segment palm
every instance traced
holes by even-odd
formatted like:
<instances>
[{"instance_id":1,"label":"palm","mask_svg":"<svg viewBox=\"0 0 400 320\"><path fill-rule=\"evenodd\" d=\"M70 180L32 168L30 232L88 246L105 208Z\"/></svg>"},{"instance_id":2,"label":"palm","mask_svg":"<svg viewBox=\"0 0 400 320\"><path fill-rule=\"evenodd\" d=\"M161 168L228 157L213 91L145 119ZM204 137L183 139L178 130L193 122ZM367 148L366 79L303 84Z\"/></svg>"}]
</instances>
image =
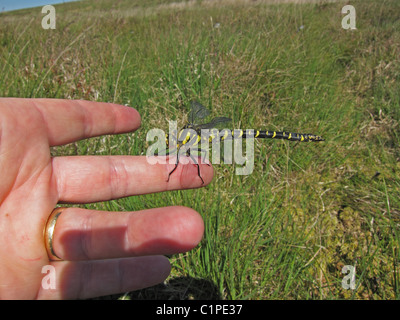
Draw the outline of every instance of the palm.
<instances>
[{"instance_id":1,"label":"palm","mask_svg":"<svg viewBox=\"0 0 400 320\"><path fill-rule=\"evenodd\" d=\"M145 214L139 212L112 216L75 208L67 209L58 221L54 240L56 248L65 261L50 261L44 246L43 231L49 215L59 201L81 203L107 200L135 194L162 191L168 188L181 188L182 175L196 177L196 170L183 169L175 180L166 185L165 174L167 168L157 167L154 174L150 174L142 157L69 157L51 158L49 147L101 134L127 132L136 129L140 123L140 118L134 109L115 105L73 101L45 100L0 99L0 297L11 298L83 298L137 289L160 282L166 277L169 271L169 265L164 257L157 255L185 251L196 245L201 238L203 228L201 219L190 209L180 208L173 210L166 208L148 210ZM57 270L57 290L43 290L42 281L44 275L41 268L50 264ZM108 279L116 265L120 268L131 270L132 280L126 287L121 287L121 279ZM185 235L169 234L174 219L176 225L177 214ZM160 239L164 237L175 237L177 242L167 245L150 241L149 237ZM88 283L75 283L72 279L89 271ZM151 176L141 186L133 180L141 175ZM66 241L66 234L72 230L76 232L76 237ZM128 239L128 243L121 244L113 238ZM211 171L205 167L206 179L210 180ZM154 228L150 236L140 230ZM157 228L153 227L155 218L162 221ZM106 279L102 284L96 284L101 277ZM194 184L185 187L200 186L196 179ZM149 265L155 272L149 275ZM143 275L139 278L134 276L135 272ZM120 233L115 237L115 229Z\"/></svg>"},{"instance_id":2,"label":"palm","mask_svg":"<svg viewBox=\"0 0 400 320\"><path fill-rule=\"evenodd\" d=\"M0 246L0 257L7 257L0 262L0 279L5 279L1 287L1 295L20 296L22 291L26 298L34 297L37 293L42 280L37 275L41 274L41 268L49 261L43 243L43 229L47 218L46 214L54 208L58 201L52 173L51 160L46 129L43 124L40 113L34 108L27 108L23 106L14 105L7 107L3 106L1 117L3 119L1 136L0 174L2 178L1 189L1 205L0 209L1 229L7 231L0 233L1 243L8 244ZM35 276L28 281L24 281L30 274ZM25 227L29 221L29 228Z\"/></svg>"}]
</instances>

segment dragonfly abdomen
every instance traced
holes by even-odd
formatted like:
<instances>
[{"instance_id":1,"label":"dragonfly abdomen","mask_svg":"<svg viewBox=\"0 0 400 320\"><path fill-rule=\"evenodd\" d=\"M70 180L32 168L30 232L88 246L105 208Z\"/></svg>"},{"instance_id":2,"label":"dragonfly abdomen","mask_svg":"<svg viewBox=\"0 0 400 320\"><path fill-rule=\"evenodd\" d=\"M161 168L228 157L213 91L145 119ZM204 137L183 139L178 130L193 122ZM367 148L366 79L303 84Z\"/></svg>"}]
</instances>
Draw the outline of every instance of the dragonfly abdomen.
<instances>
[{"instance_id":1,"label":"dragonfly abdomen","mask_svg":"<svg viewBox=\"0 0 400 320\"><path fill-rule=\"evenodd\" d=\"M310 141L323 141L323 138L319 136L312 134L295 133L282 131L283 132L277 131L255 131L254 136L254 137L259 138L264 138L281 139L293 141L307 142Z\"/></svg>"},{"instance_id":2,"label":"dragonfly abdomen","mask_svg":"<svg viewBox=\"0 0 400 320\"><path fill-rule=\"evenodd\" d=\"M258 130L246 130L236 129L232 131L228 130L222 130L219 135L221 140L235 139L242 138L261 138L281 139L293 141L299 141L303 142L314 141L323 141L323 138L319 136L311 134L306 134L281 131L274 131L264 130L266 131Z\"/></svg>"}]
</instances>

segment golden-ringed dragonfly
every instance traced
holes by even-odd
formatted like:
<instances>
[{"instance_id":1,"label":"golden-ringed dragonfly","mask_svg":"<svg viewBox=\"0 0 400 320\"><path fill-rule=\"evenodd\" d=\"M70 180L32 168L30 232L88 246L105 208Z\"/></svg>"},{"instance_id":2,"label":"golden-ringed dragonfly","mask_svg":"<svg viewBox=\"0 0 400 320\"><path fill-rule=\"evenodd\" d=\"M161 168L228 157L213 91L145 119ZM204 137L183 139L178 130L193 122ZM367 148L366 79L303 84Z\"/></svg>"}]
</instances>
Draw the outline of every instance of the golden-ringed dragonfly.
<instances>
[{"instance_id":1,"label":"golden-ringed dragonfly","mask_svg":"<svg viewBox=\"0 0 400 320\"><path fill-rule=\"evenodd\" d=\"M204 129L213 129L224 123L233 121L226 117L215 117L209 122L201 124L196 123L197 120L203 119L210 115L210 111L199 102L193 101L191 104L191 110L189 114L188 123L180 130L171 134L166 134L166 144L167 146L166 155L176 154L176 158L175 167L169 173L167 181L177 168L179 163L179 156L185 153L193 160L197 167L198 171L198 175L204 185L204 181L201 176L198 162L189 151L195 149L205 153L207 151L200 149L201 142L211 142L215 139L225 140L242 138L280 139L303 142L315 142L324 141L323 137L312 134L306 134L283 131L265 130L243 130L239 129L229 130L221 130L218 135L210 134L204 137L201 131ZM183 153L179 151L185 146Z\"/></svg>"}]
</instances>

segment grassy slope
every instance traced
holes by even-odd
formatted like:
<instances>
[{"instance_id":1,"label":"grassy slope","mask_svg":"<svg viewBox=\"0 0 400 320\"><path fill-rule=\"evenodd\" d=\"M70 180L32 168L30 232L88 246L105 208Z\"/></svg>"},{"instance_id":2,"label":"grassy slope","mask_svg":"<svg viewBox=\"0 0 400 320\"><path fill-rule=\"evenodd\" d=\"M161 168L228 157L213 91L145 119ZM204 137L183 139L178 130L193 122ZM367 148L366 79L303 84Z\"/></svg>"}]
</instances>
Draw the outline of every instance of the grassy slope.
<instances>
[{"instance_id":1,"label":"grassy slope","mask_svg":"<svg viewBox=\"0 0 400 320\"><path fill-rule=\"evenodd\" d=\"M341 4L265 5L254 2L216 7L208 3L168 6L166 1L103 1L72 3L57 6L57 30L42 30L40 9L0 14L0 96L74 98L116 102L135 106L142 113L143 127L133 135L97 138L52 150L53 154L144 154L146 149L146 131L157 126L166 130L169 125L160 119L185 119L187 101L196 98L212 109L214 114L232 117L236 126L310 132L322 135L327 140L320 144L299 144L282 141L258 141L255 145L255 169L251 176L236 176L233 165L217 165L214 182L207 188L134 197L89 206L103 210L133 210L170 205L188 205L202 214L206 225L205 237L200 246L189 253L172 257L174 276L167 285L132 293L131 297L218 298L268 299L273 298L399 298L399 160L399 55L400 5L395 1L353 1L357 11L357 31L346 31L341 28ZM344 290L341 285L343 265L357 265L357 290Z\"/></svg>"}]
</instances>

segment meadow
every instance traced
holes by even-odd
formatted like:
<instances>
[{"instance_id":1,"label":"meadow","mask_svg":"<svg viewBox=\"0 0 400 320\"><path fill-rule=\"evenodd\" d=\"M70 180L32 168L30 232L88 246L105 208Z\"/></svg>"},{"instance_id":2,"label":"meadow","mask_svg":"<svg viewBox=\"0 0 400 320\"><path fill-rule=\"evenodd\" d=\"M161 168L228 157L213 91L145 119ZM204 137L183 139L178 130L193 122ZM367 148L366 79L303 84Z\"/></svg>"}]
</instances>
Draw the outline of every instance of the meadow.
<instances>
[{"instance_id":1,"label":"meadow","mask_svg":"<svg viewBox=\"0 0 400 320\"><path fill-rule=\"evenodd\" d=\"M41 8L0 13L0 97L16 97L82 99L126 104L137 109L142 116L142 128L131 134L99 137L51 149L52 155L146 155L146 133L153 128L169 129L167 120L177 120L182 126L187 120L189 101L196 99L211 110L213 115L233 118L232 127L312 133L323 136L325 141L318 143L302 143L271 139L255 141L255 160L253 174L245 176L235 175L236 166L231 164L215 164L213 182L204 188L138 196L81 206L100 210L129 211L175 205L189 206L201 214L205 223L205 233L200 245L188 253L171 256L172 274L164 284L114 297L129 299L400 299L399 265L400 217L400 128L400 1L350 1L356 10L356 30L343 30L341 9L347 2L315 1L311 3L277 3L273 1L201 1L88 0L56 5L57 22L55 30L43 30ZM343 288L343 266L355 267L355 289Z\"/></svg>"}]
</instances>

